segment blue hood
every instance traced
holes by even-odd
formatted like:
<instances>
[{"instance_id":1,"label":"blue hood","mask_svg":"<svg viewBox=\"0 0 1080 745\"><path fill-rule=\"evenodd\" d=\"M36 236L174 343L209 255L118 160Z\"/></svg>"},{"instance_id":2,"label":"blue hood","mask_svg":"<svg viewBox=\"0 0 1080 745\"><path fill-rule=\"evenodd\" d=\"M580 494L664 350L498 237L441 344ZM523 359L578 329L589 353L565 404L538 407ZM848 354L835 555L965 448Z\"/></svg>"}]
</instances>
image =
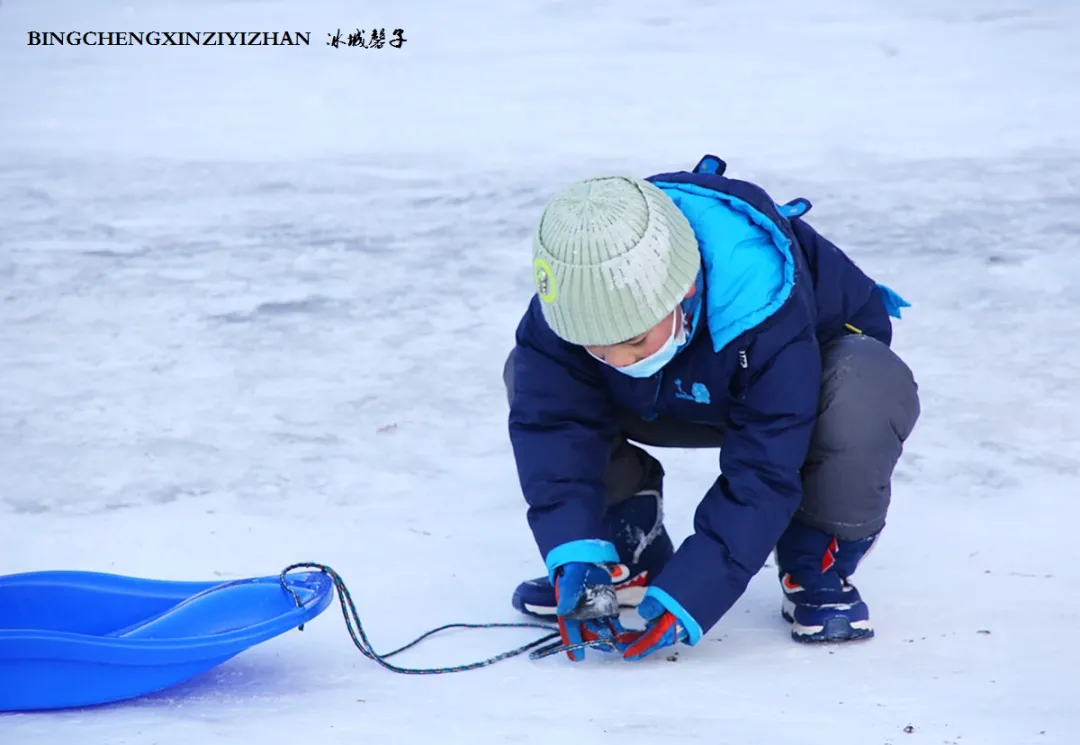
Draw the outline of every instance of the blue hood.
<instances>
[{"instance_id":1,"label":"blue hood","mask_svg":"<svg viewBox=\"0 0 1080 745\"><path fill-rule=\"evenodd\" d=\"M669 196L686 216L698 240L704 268L706 321L715 351L719 351L741 334L763 322L780 308L790 295L795 282L795 267L791 242L775 223L758 210L739 198L693 184L657 181L656 185Z\"/></svg>"}]
</instances>

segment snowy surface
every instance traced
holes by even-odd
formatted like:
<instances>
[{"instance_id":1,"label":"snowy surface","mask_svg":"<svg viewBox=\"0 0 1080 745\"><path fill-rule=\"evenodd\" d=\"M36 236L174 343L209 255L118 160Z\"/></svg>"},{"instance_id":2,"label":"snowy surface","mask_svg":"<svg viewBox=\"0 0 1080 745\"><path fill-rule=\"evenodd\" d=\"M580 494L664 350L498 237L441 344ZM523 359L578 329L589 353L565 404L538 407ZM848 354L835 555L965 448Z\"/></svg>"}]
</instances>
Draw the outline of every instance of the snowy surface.
<instances>
[{"instance_id":1,"label":"snowy surface","mask_svg":"<svg viewBox=\"0 0 1080 745\"><path fill-rule=\"evenodd\" d=\"M738 604L697 648L640 663L516 659L479 671L432 677L394 676L353 650L336 605L306 628L260 645L204 677L156 696L96 710L0 717L0 744L621 743L1012 745L1073 742L1080 729L1075 699L1080 441L1080 6L1070 0L830 0L812 3L604 2L367 2L2 0L0 33L0 574L65 567L185 580L272 574L296 560L329 563L346 577L376 648L388 650L445 621L520 621L508 604L513 585L542 567L527 528L506 433L501 366L529 292L528 236L546 196L573 178L611 171L644 174L692 165L707 151L730 160L733 175L759 181L778 198L809 197L813 223L914 304L898 325L896 346L917 372L924 414L896 475L894 507L884 540L857 575L879 629L876 640L852 647L807 649L789 641L773 571L761 571ZM26 30L309 30L311 48L26 47ZM665 452L670 531L684 537L697 500L715 476L715 452ZM402 664L424 666L473 661L535 638L530 630L448 633L403 656ZM326 47L328 31L403 27L403 50Z\"/></svg>"}]
</instances>

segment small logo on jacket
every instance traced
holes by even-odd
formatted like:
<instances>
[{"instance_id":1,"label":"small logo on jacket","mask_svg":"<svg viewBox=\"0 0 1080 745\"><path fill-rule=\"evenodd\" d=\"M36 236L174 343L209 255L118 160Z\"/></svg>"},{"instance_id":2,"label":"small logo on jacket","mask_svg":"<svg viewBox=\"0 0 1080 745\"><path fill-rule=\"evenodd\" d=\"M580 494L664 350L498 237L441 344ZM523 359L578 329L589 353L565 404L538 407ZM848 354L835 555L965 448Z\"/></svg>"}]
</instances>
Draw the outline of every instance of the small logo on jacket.
<instances>
[{"instance_id":1,"label":"small logo on jacket","mask_svg":"<svg viewBox=\"0 0 1080 745\"><path fill-rule=\"evenodd\" d=\"M711 400L709 391L705 385L701 383L693 383L689 394L683 390L681 379L677 379L673 382L676 388L675 397L680 399L692 401L701 404L709 404Z\"/></svg>"}]
</instances>

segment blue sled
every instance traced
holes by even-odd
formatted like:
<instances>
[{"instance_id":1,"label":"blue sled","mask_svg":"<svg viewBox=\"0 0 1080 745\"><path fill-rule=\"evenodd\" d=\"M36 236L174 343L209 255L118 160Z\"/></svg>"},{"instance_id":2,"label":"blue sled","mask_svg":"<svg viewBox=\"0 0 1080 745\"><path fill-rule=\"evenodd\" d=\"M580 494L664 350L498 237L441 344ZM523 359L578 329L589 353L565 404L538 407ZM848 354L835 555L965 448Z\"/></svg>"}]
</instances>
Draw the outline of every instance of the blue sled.
<instances>
[{"instance_id":1,"label":"blue sled","mask_svg":"<svg viewBox=\"0 0 1080 745\"><path fill-rule=\"evenodd\" d=\"M278 576L214 582L180 582L153 580L90 572L54 571L0 576L0 712L60 709L118 702L165 689L219 665L254 645L299 627L322 612L333 599L333 581L322 571L285 575L286 590Z\"/></svg>"}]
</instances>

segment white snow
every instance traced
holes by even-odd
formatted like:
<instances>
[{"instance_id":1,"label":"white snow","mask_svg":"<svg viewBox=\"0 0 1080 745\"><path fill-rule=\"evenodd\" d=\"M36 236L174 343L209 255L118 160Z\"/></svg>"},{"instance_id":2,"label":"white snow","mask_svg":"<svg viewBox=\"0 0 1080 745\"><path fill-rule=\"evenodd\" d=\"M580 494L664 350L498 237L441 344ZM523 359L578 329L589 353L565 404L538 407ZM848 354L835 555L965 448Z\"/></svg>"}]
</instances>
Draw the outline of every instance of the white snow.
<instances>
[{"instance_id":1,"label":"white snow","mask_svg":"<svg viewBox=\"0 0 1080 745\"><path fill-rule=\"evenodd\" d=\"M449 677L394 676L354 650L336 605L300 631L264 643L192 683L123 705L61 713L0 716L2 745L107 744L483 743L1070 744L1080 730L1075 695L1080 463L1080 6L1069 0L779 0L769 3L643 2L366 2L2 0L0 33L0 574L67 567L183 580L273 574L296 560L329 563L349 582L374 645L386 651L446 621L520 621L508 603L515 583L543 571L525 519L506 431L501 365L530 292L529 236L546 197L573 179L609 172L643 174L691 166L707 151L729 160L732 175L760 182L780 201L803 195L816 205L808 218L874 275L911 300L895 339L922 387L923 416L896 474L893 512L881 543L855 578L874 614L878 637L857 647L805 648L789 640L771 567L698 647L634 664L594 655L585 664L520 658ZM26 47L28 30L310 30L311 47ZM697 500L715 476L715 452L660 452L669 473L666 512L675 538L686 536ZM402 656L401 665L430 666L474 661L535 638L530 630L447 633ZM403 49L329 48L329 31L403 27Z\"/></svg>"}]
</instances>

